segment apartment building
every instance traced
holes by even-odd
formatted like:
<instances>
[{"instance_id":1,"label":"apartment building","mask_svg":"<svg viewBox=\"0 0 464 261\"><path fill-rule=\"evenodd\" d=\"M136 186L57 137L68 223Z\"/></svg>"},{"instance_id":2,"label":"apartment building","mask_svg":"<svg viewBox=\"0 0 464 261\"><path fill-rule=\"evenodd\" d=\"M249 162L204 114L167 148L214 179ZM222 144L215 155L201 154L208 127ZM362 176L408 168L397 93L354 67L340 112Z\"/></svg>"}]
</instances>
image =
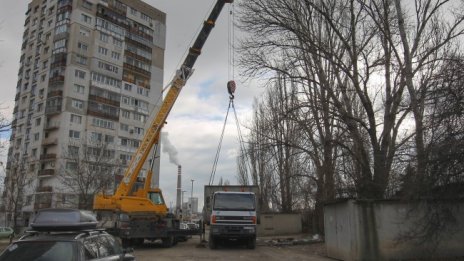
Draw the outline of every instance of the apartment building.
<instances>
[{"instance_id":1,"label":"apartment building","mask_svg":"<svg viewBox=\"0 0 464 261\"><path fill-rule=\"evenodd\" d=\"M140 0L33 0L29 3L25 21L12 127L5 183L5 187L18 185L24 189L18 193L24 196L16 205L24 215L23 220L36 209L52 207L75 207L82 203L82 198L69 186L82 186L83 181L63 173L78 173L86 163L85 173L94 173L93 184L107 171L118 174L123 172L142 139L151 117L155 114L160 101L163 79L166 14ZM153 183L158 184L159 159L154 166L155 177ZM16 196L12 190L2 195L10 200ZM111 178L116 184L121 177L116 175ZM115 189L113 183L107 190ZM103 156L105 162L97 161ZM143 172L149 168L148 163Z\"/></svg>"}]
</instances>

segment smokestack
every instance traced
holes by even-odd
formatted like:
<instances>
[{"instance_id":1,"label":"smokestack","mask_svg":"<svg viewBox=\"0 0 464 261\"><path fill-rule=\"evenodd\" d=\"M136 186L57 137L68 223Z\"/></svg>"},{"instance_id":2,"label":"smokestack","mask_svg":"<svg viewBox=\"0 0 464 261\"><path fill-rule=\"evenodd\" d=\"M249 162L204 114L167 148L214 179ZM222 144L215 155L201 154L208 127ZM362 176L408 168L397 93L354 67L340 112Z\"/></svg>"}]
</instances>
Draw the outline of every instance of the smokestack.
<instances>
[{"instance_id":1,"label":"smokestack","mask_svg":"<svg viewBox=\"0 0 464 261\"><path fill-rule=\"evenodd\" d=\"M181 176L181 165L178 165L178 173L177 186L177 190L176 207L176 212L179 213L180 213L181 207L182 209L181 202L181 193L182 189Z\"/></svg>"}]
</instances>

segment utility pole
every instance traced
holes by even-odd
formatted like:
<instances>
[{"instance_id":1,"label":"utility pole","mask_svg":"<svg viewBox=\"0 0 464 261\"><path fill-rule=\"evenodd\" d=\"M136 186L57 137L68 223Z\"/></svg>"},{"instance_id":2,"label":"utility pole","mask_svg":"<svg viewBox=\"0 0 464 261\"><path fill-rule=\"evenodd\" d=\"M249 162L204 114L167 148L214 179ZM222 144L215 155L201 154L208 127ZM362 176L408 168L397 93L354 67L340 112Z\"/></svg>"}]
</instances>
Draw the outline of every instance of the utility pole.
<instances>
[{"instance_id":1,"label":"utility pole","mask_svg":"<svg viewBox=\"0 0 464 261\"><path fill-rule=\"evenodd\" d=\"M191 196L189 205L190 215L190 220L192 220L193 213L192 209L193 197L193 185L194 179L191 179L192 185L191 192Z\"/></svg>"}]
</instances>

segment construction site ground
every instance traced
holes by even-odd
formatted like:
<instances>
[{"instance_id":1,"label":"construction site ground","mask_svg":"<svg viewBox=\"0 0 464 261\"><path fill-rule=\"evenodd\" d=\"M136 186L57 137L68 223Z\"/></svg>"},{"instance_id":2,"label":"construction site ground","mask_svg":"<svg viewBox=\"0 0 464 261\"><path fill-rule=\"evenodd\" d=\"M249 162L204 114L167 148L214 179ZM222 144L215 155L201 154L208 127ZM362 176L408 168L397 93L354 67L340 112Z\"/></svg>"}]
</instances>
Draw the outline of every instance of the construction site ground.
<instances>
[{"instance_id":1,"label":"construction site ground","mask_svg":"<svg viewBox=\"0 0 464 261\"><path fill-rule=\"evenodd\" d=\"M233 242L221 245L216 249L212 250L208 248L207 242L202 241L199 236L194 236L185 242L179 242L177 245L170 248L163 248L160 244L147 242L142 246L135 248L134 253L138 261L159 260L175 261L218 260L269 261L276 260L311 260L315 261L324 260L334 260L326 257L324 242L314 241L308 235L300 234L301 235L258 237L256 248L252 250L247 248L243 245ZM0 240L0 250L3 251L9 244L9 239Z\"/></svg>"},{"instance_id":2,"label":"construction site ground","mask_svg":"<svg viewBox=\"0 0 464 261\"><path fill-rule=\"evenodd\" d=\"M163 248L158 244L151 244L149 243L135 249L135 255L138 261L151 260L187 260L191 261L208 260L233 260L256 261L261 260L265 261L278 260L312 260L316 261L323 260L334 260L326 257L325 247L323 242L310 240L308 235L295 235L293 236L281 236L259 237L257 240L257 245L255 249L248 249L243 245L237 243L239 242L228 242L213 250L208 248L208 244L201 241L199 236L194 236L185 242L180 242L175 246L171 248Z\"/></svg>"}]
</instances>

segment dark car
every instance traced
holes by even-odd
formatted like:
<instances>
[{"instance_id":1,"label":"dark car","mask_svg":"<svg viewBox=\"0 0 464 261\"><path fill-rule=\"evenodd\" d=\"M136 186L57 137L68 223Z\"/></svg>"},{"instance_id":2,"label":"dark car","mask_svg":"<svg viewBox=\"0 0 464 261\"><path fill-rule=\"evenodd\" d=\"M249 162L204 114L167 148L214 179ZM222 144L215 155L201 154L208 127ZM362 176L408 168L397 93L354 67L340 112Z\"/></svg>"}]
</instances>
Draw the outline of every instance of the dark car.
<instances>
[{"instance_id":1,"label":"dark car","mask_svg":"<svg viewBox=\"0 0 464 261\"><path fill-rule=\"evenodd\" d=\"M0 261L8 260L21 261L43 260L52 261L108 260L135 260L134 256L123 249L118 239L101 229L96 229L96 220L87 212L78 210L66 209L46 209L38 212L37 216L31 226L33 230L27 232L17 241L8 246L0 255Z\"/></svg>"}]
</instances>

